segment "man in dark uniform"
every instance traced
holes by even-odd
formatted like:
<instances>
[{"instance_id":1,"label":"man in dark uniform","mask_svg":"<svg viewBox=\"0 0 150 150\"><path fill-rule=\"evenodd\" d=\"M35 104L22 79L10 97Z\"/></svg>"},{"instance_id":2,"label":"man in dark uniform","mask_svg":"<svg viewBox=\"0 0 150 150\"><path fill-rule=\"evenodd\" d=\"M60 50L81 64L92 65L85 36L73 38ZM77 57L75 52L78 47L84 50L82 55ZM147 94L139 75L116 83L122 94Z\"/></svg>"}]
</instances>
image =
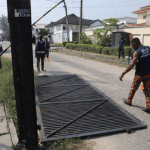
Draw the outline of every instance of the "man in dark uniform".
<instances>
[{"instance_id":1,"label":"man in dark uniform","mask_svg":"<svg viewBox=\"0 0 150 150\"><path fill-rule=\"evenodd\" d=\"M136 69L135 74L131 88L131 89L128 96L127 100L124 101L124 103L130 106L132 106L132 100L136 91L141 83L142 81L144 86L143 91L145 95L146 101L146 106L148 107L142 110L150 114L150 47L148 46L143 46L138 38L134 38L131 42L132 43L132 47L136 50L135 51L133 55L133 58L131 63L127 68L120 76L120 80L122 81L123 76L128 72L134 67L134 64L136 64Z\"/></svg>"},{"instance_id":2,"label":"man in dark uniform","mask_svg":"<svg viewBox=\"0 0 150 150\"><path fill-rule=\"evenodd\" d=\"M118 58L120 59L120 54L122 50L122 56L124 60L124 44L125 42L122 36L121 39L119 41L119 54Z\"/></svg>"},{"instance_id":3,"label":"man in dark uniform","mask_svg":"<svg viewBox=\"0 0 150 150\"><path fill-rule=\"evenodd\" d=\"M47 71L45 70L44 69L44 64L45 50L45 41L42 40L43 36L41 34L40 39L37 43L36 46L36 50L37 64L37 68L38 72L40 72L40 65L39 67L40 60L41 58L41 66L42 70L41 68L42 71Z\"/></svg>"}]
</instances>

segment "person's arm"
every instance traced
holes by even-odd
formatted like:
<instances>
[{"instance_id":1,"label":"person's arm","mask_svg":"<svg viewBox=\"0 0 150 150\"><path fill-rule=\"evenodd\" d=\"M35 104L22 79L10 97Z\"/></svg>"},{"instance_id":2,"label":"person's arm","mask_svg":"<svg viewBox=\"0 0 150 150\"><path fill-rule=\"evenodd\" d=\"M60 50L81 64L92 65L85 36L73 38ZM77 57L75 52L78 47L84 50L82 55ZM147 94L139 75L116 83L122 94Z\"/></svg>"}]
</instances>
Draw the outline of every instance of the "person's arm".
<instances>
[{"instance_id":1,"label":"person's arm","mask_svg":"<svg viewBox=\"0 0 150 150\"><path fill-rule=\"evenodd\" d=\"M123 76L131 70L134 66L138 59L138 53L135 51L133 55L133 57L132 61L125 71L121 74L119 78L120 78L121 82L123 77Z\"/></svg>"}]
</instances>

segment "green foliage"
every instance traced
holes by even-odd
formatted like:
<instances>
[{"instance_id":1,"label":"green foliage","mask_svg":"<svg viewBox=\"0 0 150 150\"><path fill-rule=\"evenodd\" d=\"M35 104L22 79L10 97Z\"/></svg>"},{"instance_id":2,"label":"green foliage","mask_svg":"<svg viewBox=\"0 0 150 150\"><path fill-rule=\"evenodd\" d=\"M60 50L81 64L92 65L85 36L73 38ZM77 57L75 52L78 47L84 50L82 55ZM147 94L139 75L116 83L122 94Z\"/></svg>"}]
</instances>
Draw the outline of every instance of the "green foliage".
<instances>
[{"instance_id":1,"label":"green foliage","mask_svg":"<svg viewBox=\"0 0 150 150\"><path fill-rule=\"evenodd\" d=\"M117 24L119 21L120 20L113 18L109 18L111 19L105 19L105 22L106 20L109 24L102 23L104 26L105 27L101 29L97 29L93 31L93 35L95 38L97 42L96 41L96 45L101 46L111 46L111 43L112 35L107 33L110 31L112 31L111 26L117 26Z\"/></svg>"},{"instance_id":2,"label":"green foliage","mask_svg":"<svg viewBox=\"0 0 150 150\"><path fill-rule=\"evenodd\" d=\"M82 34L76 36L77 42L80 44L92 44L92 40L91 40L89 36L88 38L84 32L80 33ZM80 37L80 38L79 39L79 37Z\"/></svg>"},{"instance_id":3,"label":"green foliage","mask_svg":"<svg viewBox=\"0 0 150 150\"><path fill-rule=\"evenodd\" d=\"M102 52L103 46L96 46L96 53L102 54Z\"/></svg>"},{"instance_id":4,"label":"green foliage","mask_svg":"<svg viewBox=\"0 0 150 150\"><path fill-rule=\"evenodd\" d=\"M10 59L6 59L2 57L2 69L0 69L0 103L6 106L7 112L8 110L8 114L7 118L13 117L12 118L16 127L17 132L18 131L17 114L16 108L15 93L14 87L13 78L12 63Z\"/></svg>"},{"instance_id":5,"label":"green foliage","mask_svg":"<svg viewBox=\"0 0 150 150\"><path fill-rule=\"evenodd\" d=\"M80 51L92 52L96 52L96 48L97 46L96 45L84 44L79 44L67 43L66 46L67 49L70 49Z\"/></svg>"},{"instance_id":6,"label":"green foliage","mask_svg":"<svg viewBox=\"0 0 150 150\"><path fill-rule=\"evenodd\" d=\"M75 40L74 44L78 44L77 40L76 42Z\"/></svg>"},{"instance_id":7,"label":"green foliage","mask_svg":"<svg viewBox=\"0 0 150 150\"><path fill-rule=\"evenodd\" d=\"M108 47L104 47L102 50L102 54L108 55L112 55L113 53L113 52L112 48Z\"/></svg>"},{"instance_id":8,"label":"green foliage","mask_svg":"<svg viewBox=\"0 0 150 150\"><path fill-rule=\"evenodd\" d=\"M65 47L66 43L67 43L69 42L65 41L63 42L62 43L63 47Z\"/></svg>"},{"instance_id":9,"label":"green foliage","mask_svg":"<svg viewBox=\"0 0 150 150\"><path fill-rule=\"evenodd\" d=\"M39 33L39 35L42 35L43 37L48 34L48 31L44 29L41 29Z\"/></svg>"},{"instance_id":10,"label":"green foliage","mask_svg":"<svg viewBox=\"0 0 150 150\"><path fill-rule=\"evenodd\" d=\"M130 53L130 57L133 57L133 53L136 51L132 48L134 47L131 47L127 46L129 47L125 46L124 48L124 52L125 56L129 56Z\"/></svg>"},{"instance_id":11,"label":"green foliage","mask_svg":"<svg viewBox=\"0 0 150 150\"><path fill-rule=\"evenodd\" d=\"M118 47L114 47L113 49L112 47L113 54L114 56L118 56L119 54L119 48Z\"/></svg>"}]
</instances>

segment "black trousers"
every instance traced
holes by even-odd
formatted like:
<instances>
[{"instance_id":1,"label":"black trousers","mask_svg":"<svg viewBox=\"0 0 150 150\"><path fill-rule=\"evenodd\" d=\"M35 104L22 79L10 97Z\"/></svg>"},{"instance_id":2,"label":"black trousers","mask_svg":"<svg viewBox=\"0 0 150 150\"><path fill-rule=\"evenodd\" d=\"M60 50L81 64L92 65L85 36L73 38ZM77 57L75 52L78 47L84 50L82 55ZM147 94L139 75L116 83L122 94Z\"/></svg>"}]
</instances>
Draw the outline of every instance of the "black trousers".
<instances>
[{"instance_id":1,"label":"black trousers","mask_svg":"<svg viewBox=\"0 0 150 150\"><path fill-rule=\"evenodd\" d=\"M37 53L37 69L40 70L40 65L39 67L40 61L41 58L41 69L44 70L44 60L45 54L41 53L43 54L40 53Z\"/></svg>"},{"instance_id":2,"label":"black trousers","mask_svg":"<svg viewBox=\"0 0 150 150\"><path fill-rule=\"evenodd\" d=\"M122 56L124 60L124 47L119 47L119 54L118 58L120 58L121 52L122 50Z\"/></svg>"}]
</instances>

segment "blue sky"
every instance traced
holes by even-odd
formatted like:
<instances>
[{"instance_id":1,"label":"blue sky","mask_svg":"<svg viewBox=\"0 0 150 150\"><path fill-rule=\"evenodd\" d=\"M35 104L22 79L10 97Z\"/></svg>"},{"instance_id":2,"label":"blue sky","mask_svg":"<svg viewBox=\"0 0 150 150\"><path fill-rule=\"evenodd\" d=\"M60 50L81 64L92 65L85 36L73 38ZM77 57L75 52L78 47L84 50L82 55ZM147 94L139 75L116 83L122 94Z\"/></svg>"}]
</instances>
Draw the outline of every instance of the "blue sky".
<instances>
[{"instance_id":1,"label":"blue sky","mask_svg":"<svg viewBox=\"0 0 150 150\"><path fill-rule=\"evenodd\" d=\"M130 13L137 10L139 10L141 6L142 7L148 5L150 5L150 1L148 0L101 0L83 0L83 18L88 19L94 20L99 19L101 20L111 18L125 17L126 16L133 17L137 17L137 15L135 14ZM32 23L34 22L45 13L59 2L62 0L31 0L32 21ZM47 24L51 22L56 21L60 19L65 16L65 12L64 5L63 3L58 6L42 19L37 23L43 23ZM73 13L78 16L80 15L80 0L66 0L66 2L68 9L68 14L72 14ZM5 15L7 16L7 0L0 0L0 15L4 14Z\"/></svg>"}]
</instances>

